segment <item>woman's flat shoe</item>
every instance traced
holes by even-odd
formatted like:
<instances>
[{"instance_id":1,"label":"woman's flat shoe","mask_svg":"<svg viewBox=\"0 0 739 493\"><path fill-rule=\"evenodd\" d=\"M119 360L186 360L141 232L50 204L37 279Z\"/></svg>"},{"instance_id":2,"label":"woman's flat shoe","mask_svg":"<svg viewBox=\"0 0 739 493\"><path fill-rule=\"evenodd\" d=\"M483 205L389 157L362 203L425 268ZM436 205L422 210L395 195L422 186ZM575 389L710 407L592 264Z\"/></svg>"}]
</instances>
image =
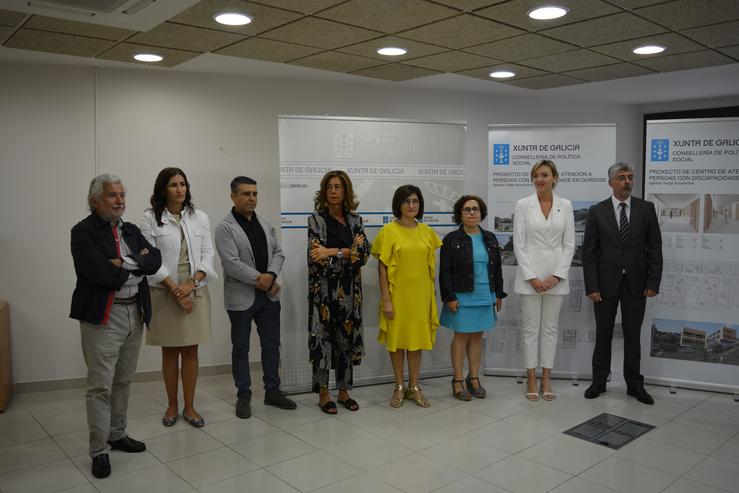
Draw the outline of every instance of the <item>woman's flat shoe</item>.
<instances>
[{"instance_id":1,"label":"woman's flat shoe","mask_svg":"<svg viewBox=\"0 0 739 493\"><path fill-rule=\"evenodd\" d=\"M204 426L204 418L201 418L203 417L197 419L190 417L183 412L182 415L183 420L184 420L192 426L196 428L200 428Z\"/></svg>"},{"instance_id":2,"label":"woman's flat shoe","mask_svg":"<svg viewBox=\"0 0 739 493\"><path fill-rule=\"evenodd\" d=\"M394 408L398 408L402 406L406 394L406 390L402 384L396 384L394 390L393 396L389 402L390 406Z\"/></svg>"},{"instance_id":3,"label":"woman's flat shoe","mask_svg":"<svg viewBox=\"0 0 739 493\"><path fill-rule=\"evenodd\" d=\"M526 399L530 400L528 401L537 402L539 399L539 393L537 392L526 392L525 395Z\"/></svg>"},{"instance_id":4,"label":"woman's flat shoe","mask_svg":"<svg viewBox=\"0 0 739 493\"><path fill-rule=\"evenodd\" d=\"M329 400L322 405L319 403L318 405L324 413L333 415L337 414L337 407L334 401Z\"/></svg>"},{"instance_id":5,"label":"woman's flat shoe","mask_svg":"<svg viewBox=\"0 0 739 493\"><path fill-rule=\"evenodd\" d=\"M465 389L464 384L465 380L458 380L452 379L451 383L454 397L460 400L465 401L469 401L472 399L472 395ZM460 391L455 390L455 384L460 384Z\"/></svg>"},{"instance_id":6,"label":"woman's flat shoe","mask_svg":"<svg viewBox=\"0 0 739 493\"><path fill-rule=\"evenodd\" d=\"M486 398L486 391L483 386L482 386L478 377L471 377L468 375L465 380L469 393L476 398ZM475 388L472 384L472 380L477 380L477 387Z\"/></svg>"},{"instance_id":7,"label":"woman's flat shoe","mask_svg":"<svg viewBox=\"0 0 739 493\"><path fill-rule=\"evenodd\" d=\"M412 400L420 407L426 408L430 406L430 403L422 393L420 388L417 384L412 387L410 385L406 390L406 399Z\"/></svg>"},{"instance_id":8,"label":"woman's flat shoe","mask_svg":"<svg viewBox=\"0 0 739 493\"><path fill-rule=\"evenodd\" d=\"M170 417L166 417L166 416L162 418L162 424L166 427L171 427L175 425L178 419L178 415L176 413L174 416Z\"/></svg>"},{"instance_id":9,"label":"woman's flat shoe","mask_svg":"<svg viewBox=\"0 0 739 493\"><path fill-rule=\"evenodd\" d=\"M337 402L342 405L347 409L351 411L357 411L359 408L358 402L351 398L347 398L349 399L343 400L337 399Z\"/></svg>"}]
</instances>

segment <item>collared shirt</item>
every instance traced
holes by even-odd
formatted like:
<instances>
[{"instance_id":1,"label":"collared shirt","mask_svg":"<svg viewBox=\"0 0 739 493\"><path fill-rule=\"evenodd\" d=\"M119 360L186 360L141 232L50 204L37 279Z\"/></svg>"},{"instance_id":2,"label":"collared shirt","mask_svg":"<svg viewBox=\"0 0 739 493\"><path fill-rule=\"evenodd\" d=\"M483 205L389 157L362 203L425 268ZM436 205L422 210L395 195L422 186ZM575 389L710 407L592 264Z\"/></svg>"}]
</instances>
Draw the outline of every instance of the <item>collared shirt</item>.
<instances>
[{"instance_id":1,"label":"collared shirt","mask_svg":"<svg viewBox=\"0 0 739 493\"><path fill-rule=\"evenodd\" d=\"M617 226L620 225L620 205L621 201L612 195L611 197L615 215L616 221ZM625 209L627 219L630 223L631 195L624 201L623 201L626 205Z\"/></svg>"},{"instance_id":2,"label":"collared shirt","mask_svg":"<svg viewBox=\"0 0 739 493\"><path fill-rule=\"evenodd\" d=\"M251 220L237 212L232 207L232 214L247 236L251 246L254 258L256 270L262 273L268 272L269 259L267 257L267 241L265 233L259 221L255 212L253 212Z\"/></svg>"},{"instance_id":3,"label":"collared shirt","mask_svg":"<svg viewBox=\"0 0 739 493\"><path fill-rule=\"evenodd\" d=\"M123 220L119 219L116 224L117 236L116 240L123 263L122 267L124 270L133 271L139 269L139 265L135 260L128 256L130 253L130 249L123 240L122 232ZM131 274L129 276L121 288L115 294L115 298L129 298L135 296L138 292L138 285L143 278L143 276Z\"/></svg>"}]
</instances>

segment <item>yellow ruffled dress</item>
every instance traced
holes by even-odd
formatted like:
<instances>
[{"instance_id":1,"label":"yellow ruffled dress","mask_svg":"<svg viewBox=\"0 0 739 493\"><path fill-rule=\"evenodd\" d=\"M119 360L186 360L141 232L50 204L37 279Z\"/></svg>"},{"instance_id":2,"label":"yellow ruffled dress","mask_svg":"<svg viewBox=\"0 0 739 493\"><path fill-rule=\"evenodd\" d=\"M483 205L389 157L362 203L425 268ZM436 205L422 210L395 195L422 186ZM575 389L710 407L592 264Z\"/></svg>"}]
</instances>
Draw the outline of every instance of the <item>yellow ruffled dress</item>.
<instances>
[{"instance_id":1,"label":"yellow ruffled dress","mask_svg":"<svg viewBox=\"0 0 739 493\"><path fill-rule=\"evenodd\" d=\"M390 294L394 310L394 319L388 320L384 315L381 302L379 310L380 316L378 341L386 346L387 350L393 352L398 349L415 350L432 350L435 340L436 330L439 324L434 286L436 264L435 250L441 246L442 242L432 228L422 222L413 228L406 228L394 221L382 228L372 244L371 254L376 257L387 267Z\"/></svg>"}]
</instances>

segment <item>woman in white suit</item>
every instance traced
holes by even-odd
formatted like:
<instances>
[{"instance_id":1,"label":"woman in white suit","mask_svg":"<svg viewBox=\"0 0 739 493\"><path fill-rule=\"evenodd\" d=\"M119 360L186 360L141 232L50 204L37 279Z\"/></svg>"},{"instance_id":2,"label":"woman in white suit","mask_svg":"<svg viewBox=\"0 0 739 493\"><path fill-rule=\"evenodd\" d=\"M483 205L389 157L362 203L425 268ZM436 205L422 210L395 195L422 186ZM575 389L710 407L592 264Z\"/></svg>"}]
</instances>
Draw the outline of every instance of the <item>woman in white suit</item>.
<instances>
[{"instance_id":1,"label":"woman in white suit","mask_svg":"<svg viewBox=\"0 0 739 493\"><path fill-rule=\"evenodd\" d=\"M146 345L162 346L162 371L168 399L168 407L162 419L163 426L174 426L178 417L178 381L181 374L184 403L182 418L194 427L202 427L205 419L194 410L194 398L198 369L198 345L211 340L210 303L207 283L218 278L213 266L214 251L210 231L209 219L205 213L194 208L191 200L190 185L184 172L180 168L169 167L162 170L157 177L151 199L151 208L146 210L142 221L141 230L146 239L161 250L162 262L161 268L148 278L151 287L152 317L146 336Z\"/></svg>"},{"instance_id":2,"label":"woman in white suit","mask_svg":"<svg viewBox=\"0 0 739 493\"><path fill-rule=\"evenodd\" d=\"M571 202L553 193L558 177L556 166L552 161L543 160L536 163L531 169L531 179L535 187L536 193L517 201L514 218L514 250L518 267L513 291L521 295L522 319L523 325L522 334L525 364L527 369L527 385L526 398L536 402L539 398L536 379L536 367L542 366L541 395L544 400L553 401L557 396L552 390L550 378L555 356L560 309L565 295L569 293L568 275L575 248L574 217ZM539 345L541 345L541 356L539 359Z\"/></svg>"}]
</instances>

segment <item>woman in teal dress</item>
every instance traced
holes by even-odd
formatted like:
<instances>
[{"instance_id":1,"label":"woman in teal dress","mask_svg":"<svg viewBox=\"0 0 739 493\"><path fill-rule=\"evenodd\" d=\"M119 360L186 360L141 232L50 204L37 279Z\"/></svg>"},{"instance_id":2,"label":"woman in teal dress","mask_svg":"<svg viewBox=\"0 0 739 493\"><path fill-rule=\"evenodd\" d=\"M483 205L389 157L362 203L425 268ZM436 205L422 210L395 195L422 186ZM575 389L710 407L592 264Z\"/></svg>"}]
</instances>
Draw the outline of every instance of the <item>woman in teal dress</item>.
<instances>
[{"instance_id":1,"label":"woman in teal dress","mask_svg":"<svg viewBox=\"0 0 739 493\"><path fill-rule=\"evenodd\" d=\"M480 223L487 215L487 208L483 200L475 196L465 195L454 204L454 222L460 225L459 229L446 235L441 248L441 262L439 279L442 300L444 304L440 323L455 332L451 347L451 356L454 373L452 384L453 395L460 400L469 401L472 397L485 398L486 392L480 383L478 375L481 364L482 342L483 332L491 330L495 325L495 310L500 311L504 297L500 250L500 246L494 234L480 227ZM465 379L463 372L465 356L468 360L468 373Z\"/></svg>"}]
</instances>

